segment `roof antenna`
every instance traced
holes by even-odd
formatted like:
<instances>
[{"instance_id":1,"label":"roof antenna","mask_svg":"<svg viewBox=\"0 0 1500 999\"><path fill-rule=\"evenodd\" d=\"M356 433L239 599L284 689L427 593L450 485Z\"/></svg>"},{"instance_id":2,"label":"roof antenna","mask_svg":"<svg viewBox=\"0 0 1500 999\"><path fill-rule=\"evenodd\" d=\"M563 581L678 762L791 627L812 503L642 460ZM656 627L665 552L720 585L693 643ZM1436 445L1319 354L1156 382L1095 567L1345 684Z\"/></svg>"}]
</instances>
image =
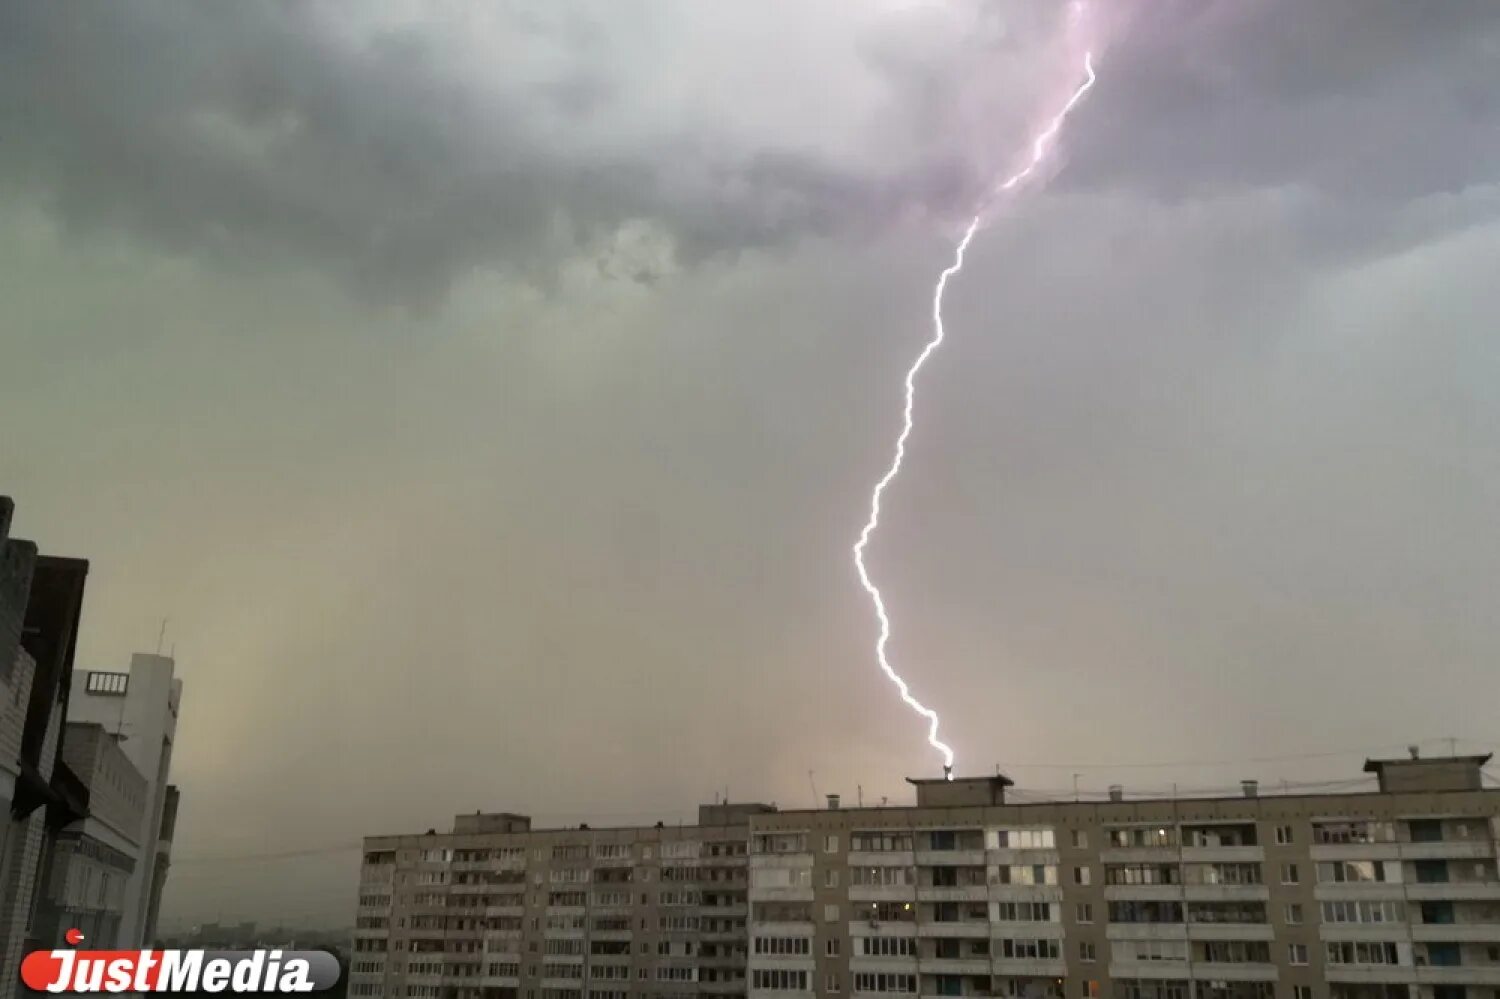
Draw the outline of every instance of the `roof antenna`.
<instances>
[{"instance_id":1,"label":"roof antenna","mask_svg":"<svg viewBox=\"0 0 1500 999\"><path fill-rule=\"evenodd\" d=\"M813 807L818 808L818 795L814 779L814 771L809 769L808 774L809 782L813 797Z\"/></svg>"},{"instance_id":2,"label":"roof antenna","mask_svg":"<svg viewBox=\"0 0 1500 999\"><path fill-rule=\"evenodd\" d=\"M162 651L168 619L164 617L161 622L156 650L156 655L160 655Z\"/></svg>"}]
</instances>

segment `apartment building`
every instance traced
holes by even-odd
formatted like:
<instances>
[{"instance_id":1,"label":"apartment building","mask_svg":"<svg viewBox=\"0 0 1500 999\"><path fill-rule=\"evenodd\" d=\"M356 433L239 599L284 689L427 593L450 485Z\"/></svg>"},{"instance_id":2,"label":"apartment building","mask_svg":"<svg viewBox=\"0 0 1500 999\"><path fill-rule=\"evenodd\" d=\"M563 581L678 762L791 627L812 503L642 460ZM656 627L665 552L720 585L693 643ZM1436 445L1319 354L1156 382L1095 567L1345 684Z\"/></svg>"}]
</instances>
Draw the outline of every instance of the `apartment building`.
<instances>
[{"instance_id":1,"label":"apartment building","mask_svg":"<svg viewBox=\"0 0 1500 999\"><path fill-rule=\"evenodd\" d=\"M40 893L34 924L34 936L41 941L58 942L69 928L76 928L99 947L115 946L127 906L127 884L137 865L142 862L140 839L149 797L149 784L132 763L114 734L98 724L69 722L63 738L64 761L88 789L88 815L60 829L46 881Z\"/></svg>"},{"instance_id":2,"label":"apartment building","mask_svg":"<svg viewBox=\"0 0 1500 999\"><path fill-rule=\"evenodd\" d=\"M1007 802L1007 778L913 780L916 807L844 808L781 812L761 805L701 810L699 826L675 829L533 830L521 815L460 816L452 833L367 839L349 995L427 999L651 999L661 996L745 994L749 998L960 996L1051 999L1500 999L1500 878L1495 870L1500 791L1482 788L1483 757L1416 758L1367 762L1379 790L1358 793L1262 795L1251 781L1236 796L1133 800L1116 788L1105 802Z\"/></svg>"},{"instance_id":3,"label":"apartment building","mask_svg":"<svg viewBox=\"0 0 1500 999\"><path fill-rule=\"evenodd\" d=\"M0 999L15 995L19 980L16 971L25 952L39 945L34 923L39 886L44 885L59 830L87 813L88 791L62 758L62 737L88 565L87 561L36 554L36 545L9 536L15 506L9 498L0 496L0 807L0 980Z\"/></svg>"},{"instance_id":4,"label":"apartment building","mask_svg":"<svg viewBox=\"0 0 1500 999\"><path fill-rule=\"evenodd\" d=\"M124 902L116 943L123 948L150 946L156 938L156 918L170 860L171 836L178 805L178 790L169 782L184 683L175 675L176 663L169 655L133 654L128 671L100 670L78 671L72 678L69 720L100 727L114 738L129 761L146 781L144 805L133 840L139 847L139 859L130 870L124 888Z\"/></svg>"},{"instance_id":5,"label":"apartment building","mask_svg":"<svg viewBox=\"0 0 1500 999\"><path fill-rule=\"evenodd\" d=\"M762 804L701 805L697 825L617 828L532 829L529 818L505 812L456 816L452 832L366 838L349 983L350 999L382 995L434 999L490 999L501 996L535 999L678 999L691 996L735 997L745 995L749 821L771 810Z\"/></svg>"},{"instance_id":6,"label":"apartment building","mask_svg":"<svg viewBox=\"0 0 1500 999\"><path fill-rule=\"evenodd\" d=\"M754 818L750 832L750 999L822 996L979 996L1076 999L1490 999L1500 998L1500 891L1495 848L1500 791L1481 789L1482 757L1419 759L1369 761L1380 790L1366 793L1261 796L1252 781L1233 797L1129 800L1118 790L1103 802L1007 803L1005 777L914 781L917 807L786 811Z\"/></svg>"}]
</instances>

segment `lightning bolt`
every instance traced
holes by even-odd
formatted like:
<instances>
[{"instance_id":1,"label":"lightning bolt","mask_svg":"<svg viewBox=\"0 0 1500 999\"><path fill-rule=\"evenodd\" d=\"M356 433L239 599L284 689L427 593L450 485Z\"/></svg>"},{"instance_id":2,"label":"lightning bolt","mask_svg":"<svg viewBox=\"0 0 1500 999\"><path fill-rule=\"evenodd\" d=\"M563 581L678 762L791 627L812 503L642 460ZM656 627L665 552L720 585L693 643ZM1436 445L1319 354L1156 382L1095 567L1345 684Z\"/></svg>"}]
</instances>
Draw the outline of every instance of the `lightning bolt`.
<instances>
[{"instance_id":1,"label":"lightning bolt","mask_svg":"<svg viewBox=\"0 0 1500 999\"><path fill-rule=\"evenodd\" d=\"M952 749L938 738L940 720L936 711L924 705L912 695L908 684L893 668L887 656L887 648L891 635L891 624L881 592L869 575L864 556L873 533L878 529L883 493L900 472L914 423L915 379L924 365L946 338L941 306L949 280L962 270L966 253L992 203L1001 196L1014 190L1036 173L1052 148L1067 117L1093 86L1096 80L1091 51L1084 56L1085 78L1062 108L1032 143L1029 158L1023 167L996 185L981 204L956 245L952 263L941 272L934 287L931 312L934 333L905 375L903 427L897 439L892 462L875 486L871 496L869 516L852 550L860 582L872 601L879 624L879 634L875 650L880 668L897 688L902 700L928 722L927 743L943 755L945 776L951 780L954 755Z\"/></svg>"}]
</instances>

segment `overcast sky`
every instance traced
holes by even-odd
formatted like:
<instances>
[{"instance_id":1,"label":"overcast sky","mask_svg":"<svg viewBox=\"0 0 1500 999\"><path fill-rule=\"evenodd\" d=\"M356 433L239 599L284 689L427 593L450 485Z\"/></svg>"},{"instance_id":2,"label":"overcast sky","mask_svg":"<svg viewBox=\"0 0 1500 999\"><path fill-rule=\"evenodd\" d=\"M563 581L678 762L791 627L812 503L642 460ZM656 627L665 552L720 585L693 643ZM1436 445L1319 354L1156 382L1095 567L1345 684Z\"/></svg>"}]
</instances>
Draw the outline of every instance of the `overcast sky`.
<instances>
[{"instance_id":1,"label":"overcast sky","mask_svg":"<svg viewBox=\"0 0 1500 999\"><path fill-rule=\"evenodd\" d=\"M939 761L871 658L874 623L848 555L898 427L900 377L927 335L928 294L974 199L1079 77L1061 5L1030 0L541 0L495 4L0 3L0 489L18 500L17 533L92 563L79 667L120 668L166 629L186 685L174 775L184 794L164 919L352 920L359 836L447 827L456 811L515 810L552 822L675 822L717 792L805 808L816 790L906 802L905 775L935 775ZM1005 770L1031 789L1184 786L1358 777L1361 756L1424 739L1496 740L1500 495L1500 8L1491 0L1100 1L1084 27L1100 50L1098 86L1068 125L1051 183L1004 205L950 288L948 342L921 376L917 430L869 558L895 616L894 658L943 720L961 772ZM1197 759L1223 765L1107 768Z\"/></svg>"}]
</instances>

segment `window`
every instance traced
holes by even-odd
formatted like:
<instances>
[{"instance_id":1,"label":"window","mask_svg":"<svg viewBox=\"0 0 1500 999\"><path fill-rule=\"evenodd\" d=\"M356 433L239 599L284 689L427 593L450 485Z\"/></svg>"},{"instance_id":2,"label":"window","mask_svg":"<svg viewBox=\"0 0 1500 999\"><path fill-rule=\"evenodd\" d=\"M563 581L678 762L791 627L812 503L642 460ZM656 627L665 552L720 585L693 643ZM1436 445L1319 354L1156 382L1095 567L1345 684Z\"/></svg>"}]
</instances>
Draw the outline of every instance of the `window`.
<instances>
[{"instance_id":1,"label":"window","mask_svg":"<svg viewBox=\"0 0 1500 999\"><path fill-rule=\"evenodd\" d=\"M826 941L825 950L826 956L833 957L839 956L840 952L840 940L837 938L830 938Z\"/></svg>"},{"instance_id":2,"label":"window","mask_svg":"<svg viewBox=\"0 0 1500 999\"><path fill-rule=\"evenodd\" d=\"M1306 965L1308 962L1308 950L1306 944L1296 943L1289 944L1289 963L1293 965Z\"/></svg>"},{"instance_id":3,"label":"window","mask_svg":"<svg viewBox=\"0 0 1500 999\"><path fill-rule=\"evenodd\" d=\"M1078 849L1087 849L1088 845L1088 838L1086 830L1073 830L1071 835L1073 848Z\"/></svg>"},{"instance_id":4,"label":"window","mask_svg":"<svg viewBox=\"0 0 1500 999\"><path fill-rule=\"evenodd\" d=\"M916 939L911 937L861 937L856 940L856 952L859 956L874 957L916 957ZM856 986L856 991L865 991L860 989Z\"/></svg>"},{"instance_id":5,"label":"window","mask_svg":"<svg viewBox=\"0 0 1500 999\"><path fill-rule=\"evenodd\" d=\"M1060 941L1054 938L1044 938L1040 939L1003 939L999 941L1000 949L999 957L1009 960L1058 960L1061 956Z\"/></svg>"},{"instance_id":6,"label":"window","mask_svg":"<svg viewBox=\"0 0 1500 999\"><path fill-rule=\"evenodd\" d=\"M751 871L751 885L756 888L810 888L812 884L811 870L807 868L759 868Z\"/></svg>"},{"instance_id":7,"label":"window","mask_svg":"<svg viewBox=\"0 0 1500 999\"><path fill-rule=\"evenodd\" d=\"M809 973L804 970L776 969L752 969L752 987L756 989L788 991L809 991ZM695 969L683 969L690 971Z\"/></svg>"},{"instance_id":8,"label":"window","mask_svg":"<svg viewBox=\"0 0 1500 999\"><path fill-rule=\"evenodd\" d=\"M1293 999L1312 999L1312 988L1309 986L1298 985L1293 987Z\"/></svg>"},{"instance_id":9,"label":"window","mask_svg":"<svg viewBox=\"0 0 1500 999\"><path fill-rule=\"evenodd\" d=\"M859 972L854 975L854 991L862 993L883 993L914 994L916 990L916 976L911 974L889 973Z\"/></svg>"},{"instance_id":10,"label":"window","mask_svg":"<svg viewBox=\"0 0 1500 999\"><path fill-rule=\"evenodd\" d=\"M1089 885L1091 881L1091 868L1087 866L1078 866L1073 869L1074 884L1079 885Z\"/></svg>"},{"instance_id":11,"label":"window","mask_svg":"<svg viewBox=\"0 0 1500 999\"><path fill-rule=\"evenodd\" d=\"M838 873L837 869L830 868L825 871L825 887L830 888L834 888L838 887L839 881Z\"/></svg>"},{"instance_id":12,"label":"window","mask_svg":"<svg viewBox=\"0 0 1500 999\"><path fill-rule=\"evenodd\" d=\"M1399 954L1397 946L1394 942L1331 942L1326 945L1328 964L1354 964L1395 965L1399 964Z\"/></svg>"},{"instance_id":13,"label":"window","mask_svg":"<svg viewBox=\"0 0 1500 999\"><path fill-rule=\"evenodd\" d=\"M1081 961L1086 962L1093 962L1097 960L1095 943L1084 941L1079 944L1079 956Z\"/></svg>"},{"instance_id":14,"label":"window","mask_svg":"<svg viewBox=\"0 0 1500 999\"><path fill-rule=\"evenodd\" d=\"M1317 868L1318 881L1323 882L1376 882L1385 880L1383 863L1378 861L1336 861L1318 863Z\"/></svg>"},{"instance_id":15,"label":"window","mask_svg":"<svg viewBox=\"0 0 1500 999\"><path fill-rule=\"evenodd\" d=\"M850 885L889 887L914 885L916 881L914 868L902 866L861 866L850 868Z\"/></svg>"},{"instance_id":16,"label":"window","mask_svg":"<svg viewBox=\"0 0 1500 999\"><path fill-rule=\"evenodd\" d=\"M1321 903L1322 918L1325 923L1366 923L1375 924L1404 922L1406 917L1404 903L1399 901L1338 901ZM1441 920L1429 920L1424 917L1424 922L1436 922Z\"/></svg>"},{"instance_id":17,"label":"window","mask_svg":"<svg viewBox=\"0 0 1500 999\"><path fill-rule=\"evenodd\" d=\"M836 904L828 904L824 906L824 921L830 923L834 923L839 921L839 906Z\"/></svg>"},{"instance_id":18,"label":"window","mask_svg":"<svg viewBox=\"0 0 1500 999\"><path fill-rule=\"evenodd\" d=\"M1053 830L1049 829L1001 829L994 832L994 847L1002 849L1052 849L1056 846Z\"/></svg>"},{"instance_id":19,"label":"window","mask_svg":"<svg viewBox=\"0 0 1500 999\"><path fill-rule=\"evenodd\" d=\"M1177 845L1176 829L1160 826L1144 826L1140 827L1115 828L1106 831L1109 845L1116 848L1149 847L1168 847Z\"/></svg>"},{"instance_id":20,"label":"window","mask_svg":"<svg viewBox=\"0 0 1500 999\"><path fill-rule=\"evenodd\" d=\"M1278 825L1275 830L1275 842L1279 845L1290 845L1293 841L1293 828L1289 825Z\"/></svg>"},{"instance_id":21,"label":"window","mask_svg":"<svg viewBox=\"0 0 1500 999\"><path fill-rule=\"evenodd\" d=\"M128 673L96 671L90 671L87 676L86 689L87 693L114 696L124 696L127 692L129 677Z\"/></svg>"},{"instance_id":22,"label":"window","mask_svg":"<svg viewBox=\"0 0 1500 999\"><path fill-rule=\"evenodd\" d=\"M1142 939L1118 941L1112 942L1112 956L1114 960L1122 962L1179 962L1186 961L1188 956L1188 943L1184 940L1157 940Z\"/></svg>"},{"instance_id":23,"label":"window","mask_svg":"<svg viewBox=\"0 0 1500 999\"><path fill-rule=\"evenodd\" d=\"M850 852L910 852L913 848L912 836L907 833L897 833L878 831L864 831L851 833Z\"/></svg>"},{"instance_id":24,"label":"window","mask_svg":"<svg viewBox=\"0 0 1500 999\"><path fill-rule=\"evenodd\" d=\"M840 985L839 976L835 974L828 974L825 979L825 992L831 994L837 994L840 990Z\"/></svg>"},{"instance_id":25,"label":"window","mask_svg":"<svg viewBox=\"0 0 1500 999\"><path fill-rule=\"evenodd\" d=\"M1100 984L1098 980L1087 980L1082 983L1081 996L1085 999L1098 999L1100 992Z\"/></svg>"},{"instance_id":26,"label":"window","mask_svg":"<svg viewBox=\"0 0 1500 999\"><path fill-rule=\"evenodd\" d=\"M1333 822L1315 823L1313 827L1313 842L1320 844L1356 844L1396 842L1394 822L1355 821L1353 822Z\"/></svg>"},{"instance_id":27,"label":"window","mask_svg":"<svg viewBox=\"0 0 1500 999\"><path fill-rule=\"evenodd\" d=\"M1281 883L1285 885L1294 885L1299 883L1299 874L1297 865L1294 863L1282 864L1281 873Z\"/></svg>"},{"instance_id":28,"label":"window","mask_svg":"<svg viewBox=\"0 0 1500 999\"><path fill-rule=\"evenodd\" d=\"M1079 923L1092 923L1092 908L1091 903L1079 903L1076 907L1076 921Z\"/></svg>"},{"instance_id":29,"label":"window","mask_svg":"<svg viewBox=\"0 0 1500 999\"><path fill-rule=\"evenodd\" d=\"M1285 913L1285 920L1288 925L1300 925L1303 921L1303 908L1301 904L1297 903L1291 903L1286 906Z\"/></svg>"},{"instance_id":30,"label":"window","mask_svg":"<svg viewBox=\"0 0 1500 999\"><path fill-rule=\"evenodd\" d=\"M810 952L810 940L806 937L758 937L753 938L753 953L762 956L808 956Z\"/></svg>"},{"instance_id":31,"label":"window","mask_svg":"<svg viewBox=\"0 0 1500 999\"><path fill-rule=\"evenodd\" d=\"M839 848L839 839L837 834L830 834L825 836L824 843L824 852L829 853L837 853Z\"/></svg>"}]
</instances>

